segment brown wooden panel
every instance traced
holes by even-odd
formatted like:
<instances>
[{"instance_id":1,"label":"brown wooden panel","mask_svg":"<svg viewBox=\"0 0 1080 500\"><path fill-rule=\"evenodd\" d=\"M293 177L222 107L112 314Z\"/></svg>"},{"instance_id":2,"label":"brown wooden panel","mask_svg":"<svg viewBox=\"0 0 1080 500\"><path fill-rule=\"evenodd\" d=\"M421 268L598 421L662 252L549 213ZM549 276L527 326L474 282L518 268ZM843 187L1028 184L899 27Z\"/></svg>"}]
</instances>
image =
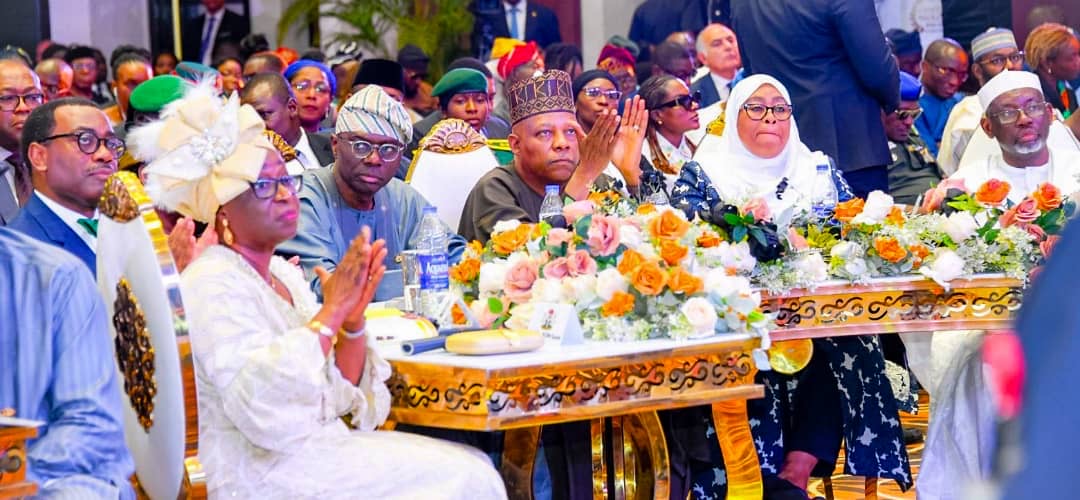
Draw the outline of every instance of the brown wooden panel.
<instances>
[{"instance_id":1,"label":"brown wooden panel","mask_svg":"<svg viewBox=\"0 0 1080 500\"><path fill-rule=\"evenodd\" d=\"M581 34L582 30L580 0L530 0L539 5L543 5L553 10L559 21L560 32L563 42L567 43L571 43L581 47Z\"/></svg>"}]
</instances>

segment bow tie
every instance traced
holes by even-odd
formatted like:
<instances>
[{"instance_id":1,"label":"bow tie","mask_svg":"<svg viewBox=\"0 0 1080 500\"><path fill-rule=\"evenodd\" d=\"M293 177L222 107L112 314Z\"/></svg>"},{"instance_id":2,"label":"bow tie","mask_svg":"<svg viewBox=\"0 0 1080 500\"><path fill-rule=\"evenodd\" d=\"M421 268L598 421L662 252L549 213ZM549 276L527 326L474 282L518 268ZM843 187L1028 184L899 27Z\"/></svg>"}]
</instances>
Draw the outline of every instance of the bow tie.
<instances>
[{"instance_id":1,"label":"bow tie","mask_svg":"<svg viewBox=\"0 0 1080 500\"><path fill-rule=\"evenodd\" d=\"M83 218L77 219L78 224L85 229L92 235L96 237L98 229L98 219Z\"/></svg>"}]
</instances>

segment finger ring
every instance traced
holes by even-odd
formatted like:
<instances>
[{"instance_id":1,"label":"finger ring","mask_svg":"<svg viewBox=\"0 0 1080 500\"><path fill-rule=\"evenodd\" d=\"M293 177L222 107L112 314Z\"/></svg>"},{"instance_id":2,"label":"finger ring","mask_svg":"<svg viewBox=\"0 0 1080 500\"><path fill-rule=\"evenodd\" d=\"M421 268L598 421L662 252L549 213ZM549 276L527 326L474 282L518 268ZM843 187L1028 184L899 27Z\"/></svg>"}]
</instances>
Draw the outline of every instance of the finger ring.
<instances>
[{"instance_id":1,"label":"finger ring","mask_svg":"<svg viewBox=\"0 0 1080 500\"><path fill-rule=\"evenodd\" d=\"M637 125L633 125L633 127L632 127L634 131L638 131L639 130L639 126Z\"/></svg>"}]
</instances>

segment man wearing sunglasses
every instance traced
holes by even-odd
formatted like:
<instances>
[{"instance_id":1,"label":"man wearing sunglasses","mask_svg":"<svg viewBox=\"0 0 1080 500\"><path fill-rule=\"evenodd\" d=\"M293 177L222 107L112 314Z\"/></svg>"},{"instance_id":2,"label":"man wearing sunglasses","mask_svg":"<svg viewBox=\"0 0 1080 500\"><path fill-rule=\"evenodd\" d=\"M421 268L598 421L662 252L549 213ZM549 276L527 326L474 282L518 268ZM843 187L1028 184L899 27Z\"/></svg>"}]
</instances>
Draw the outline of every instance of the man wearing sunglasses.
<instances>
[{"instance_id":1,"label":"man wearing sunglasses","mask_svg":"<svg viewBox=\"0 0 1080 500\"><path fill-rule=\"evenodd\" d=\"M38 77L20 60L0 60L0 226L10 223L19 211L20 205L24 203L29 195L29 173L23 165L21 152L19 148L20 138L25 122L32 111L43 103L45 99Z\"/></svg>"},{"instance_id":2,"label":"man wearing sunglasses","mask_svg":"<svg viewBox=\"0 0 1080 500\"><path fill-rule=\"evenodd\" d=\"M900 86L901 100L899 108L892 113L881 113L892 156L892 162L889 167L889 193L897 203L912 204L928 189L941 181L942 176L936 163L913 125L922 112L919 106L919 99L922 88L918 78L905 72L900 72Z\"/></svg>"},{"instance_id":3,"label":"man wearing sunglasses","mask_svg":"<svg viewBox=\"0 0 1080 500\"><path fill-rule=\"evenodd\" d=\"M430 204L409 185L394 177L403 151L412 134L412 125L404 106L377 85L368 85L353 95L342 105L331 140L335 162L331 167L305 171L299 197L301 213L296 236L278 247L278 252L287 256L298 256L308 278L317 286L316 266L320 266L332 272L346 252L350 243L365 226L370 228L372 238L385 240L388 254L386 275L377 290L375 300L380 301L402 296L403 290L398 254L417 247L423 208ZM443 227L449 237L448 252L451 264L459 260L467 242L448 227Z\"/></svg>"},{"instance_id":4,"label":"man wearing sunglasses","mask_svg":"<svg viewBox=\"0 0 1080 500\"><path fill-rule=\"evenodd\" d=\"M23 160L30 168L33 193L20 213L9 226L42 241L58 246L80 258L96 275L97 209L107 178L116 172L118 159L127 151L124 141L117 137L106 115L90 101L82 98L63 98L42 105L30 113L23 128L21 147Z\"/></svg>"},{"instance_id":5,"label":"man wearing sunglasses","mask_svg":"<svg viewBox=\"0 0 1080 500\"><path fill-rule=\"evenodd\" d=\"M924 91L919 101L924 113L916 120L915 125L933 155L937 155L949 115L953 108L964 96L957 91L969 76L969 59L963 47L955 40L944 38L931 43L927 49L925 57L922 63L921 80Z\"/></svg>"},{"instance_id":6,"label":"man wearing sunglasses","mask_svg":"<svg viewBox=\"0 0 1080 500\"><path fill-rule=\"evenodd\" d=\"M973 62L971 66L971 73L982 87L992 78L1003 71L1022 71L1024 62L1024 52L1019 50L1013 32L1004 28L990 28L974 38L971 46ZM962 99L951 111L943 133L941 145L937 155L937 161L944 174L948 175L956 171L974 132L978 129L984 110L977 96L973 95Z\"/></svg>"}]
</instances>

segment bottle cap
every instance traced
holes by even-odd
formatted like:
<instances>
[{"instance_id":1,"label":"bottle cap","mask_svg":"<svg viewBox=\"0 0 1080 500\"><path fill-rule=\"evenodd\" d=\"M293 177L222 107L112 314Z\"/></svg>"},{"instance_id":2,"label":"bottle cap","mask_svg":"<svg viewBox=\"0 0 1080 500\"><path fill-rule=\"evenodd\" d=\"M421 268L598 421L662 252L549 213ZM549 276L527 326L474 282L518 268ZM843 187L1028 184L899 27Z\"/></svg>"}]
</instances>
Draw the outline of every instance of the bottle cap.
<instances>
[{"instance_id":1,"label":"bottle cap","mask_svg":"<svg viewBox=\"0 0 1080 500\"><path fill-rule=\"evenodd\" d=\"M545 194L558 194L560 189L559 185L546 185L545 190Z\"/></svg>"},{"instance_id":2,"label":"bottle cap","mask_svg":"<svg viewBox=\"0 0 1080 500\"><path fill-rule=\"evenodd\" d=\"M423 207L422 212L424 214L432 213L433 214L437 213L437 207L430 205Z\"/></svg>"}]
</instances>

